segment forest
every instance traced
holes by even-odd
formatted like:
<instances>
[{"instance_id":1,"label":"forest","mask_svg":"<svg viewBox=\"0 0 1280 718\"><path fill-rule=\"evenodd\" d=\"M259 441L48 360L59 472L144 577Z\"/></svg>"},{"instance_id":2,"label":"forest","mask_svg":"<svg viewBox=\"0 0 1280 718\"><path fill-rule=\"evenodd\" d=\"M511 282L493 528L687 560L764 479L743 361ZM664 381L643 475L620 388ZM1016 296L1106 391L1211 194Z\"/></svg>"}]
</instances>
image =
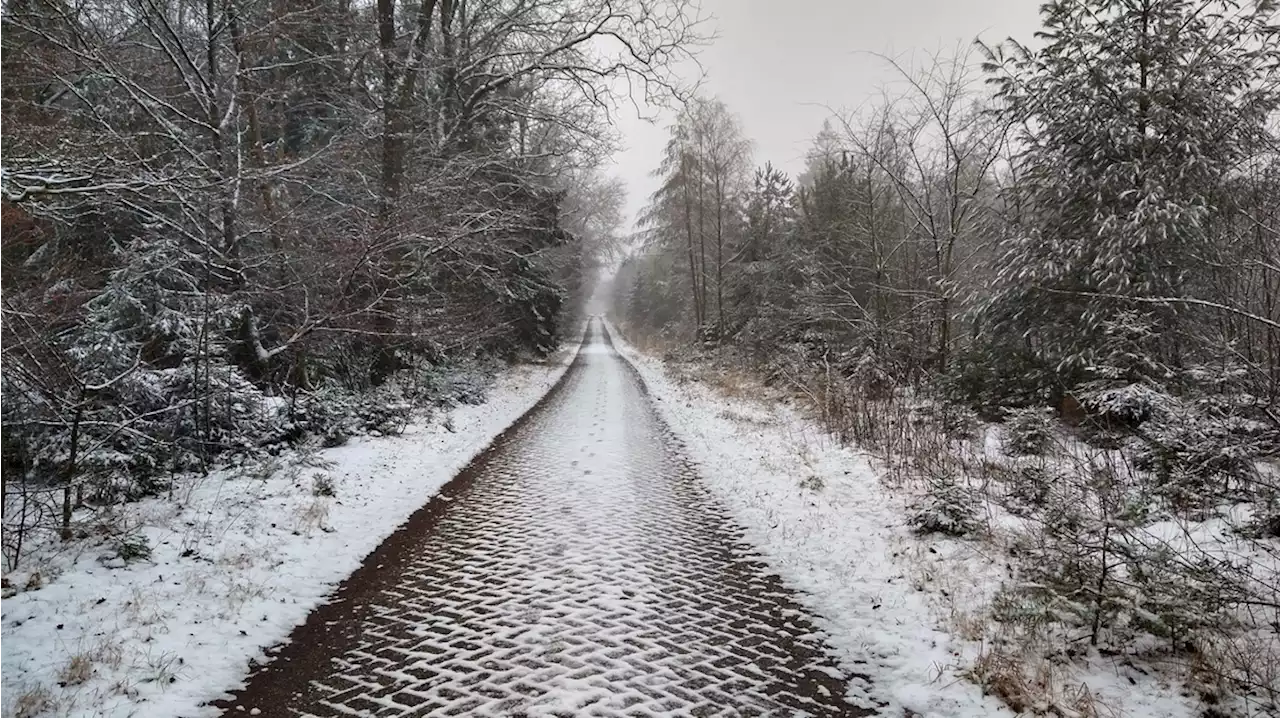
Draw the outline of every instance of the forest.
<instances>
[{"instance_id":1,"label":"forest","mask_svg":"<svg viewBox=\"0 0 1280 718\"><path fill-rule=\"evenodd\" d=\"M336 446L354 429L394 430L413 407L470 400L501 359L547 354L572 332L585 284L621 222L622 187L600 170L618 140L608 119L619 107L614 85L633 86L657 103L678 98L685 89L670 67L698 46L698 17L692 5L648 0L380 1L245 0L14 0L3 11L3 471L6 494L23 496L17 508L5 501L6 522L68 530L73 509L161 493L174 475L313 437ZM5 533L10 564L20 553L21 530Z\"/></svg>"},{"instance_id":2,"label":"forest","mask_svg":"<svg viewBox=\"0 0 1280 718\"><path fill-rule=\"evenodd\" d=\"M201 711L294 626L477 453L559 387L592 312L597 385L618 392L624 375L655 390L593 395L562 410L616 412L589 427L626 437L618 416L667 417L648 426L656 444L724 418L723 396L698 407L681 392L703 383L786 407L875 470L796 470L757 495L763 524L856 514L830 497L841 480L887 507L907 502L890 527L843 527L876 545L898 593L926 595L942 632L965 644L928 689L981 711L991 696L1015 713L1093 718L1112 714L1074 673L1156 676L1205 716L1270 715L1280 704L1280 3L1275 0L1048 0L1035 36L960 44L944 52L858 55L883 70L883 92L855 109L832 108L795 174L756 154L744 122L700 82L698 55L716 36L699 0L8 0L2 7L0 417L5 615L7 694L22 681L19 716L188 699L166 687L192 677L150 651L199 623L201 647L245 636L200 689ZM618 118L639 114L671 126L651 172L658 186L628 231L627 188L612 163L625 138ZM63 611L87 613L120 585L102 612L129 616L108 649L69 648L61 617L36 615L45 587L68 576ZM770 468L737 456L697 469L730 500ZM978 571L973 604L938 587L943 572L906 554ZM868 687L898 699L924 683L877 663ZM492 387L534 365L546 370L481 411ZM286 610L272 602L283 575L312 592ZM912 602L882 609L879 601L838 609L871 622ZM163 632L141 618L145 596L164 609ZM244 605L263 616L259 630L235 629ZM734 448L734 427L701 443ZM174 583L170 561L199 579ZM311 573L281 570L275 551ZM360 514L362 499L395 520Z\"/></svg>"},{"instance_id":3,"label":"forest","mask_svg":"<svg viewBox=\"0 0 1280 718\"><path fill-rule=\"evenodd\" d=\"M1044 654L1075 655L1079 643L1124 655L1152 653L1275 700L1280 662L1278 544L1280 526L1280 245L1280 28L1273 2L1074 0L1045 4L1039 37L960 47L950 53L878 58L892 77L881 98L854 112L835 113L812 142L804 173L794 178L757 159L734 110L711 96L688 103L672 127L638 236L611 289L616 322L637 342L675 361L709 363L727 374L744 369L800 398L833 434L877 455L891 482L920 492L912 522L922 534L986 538L1009 552L1011 572L992 601L992 649L974 669L975 677L1016 707L1031 704Z\"/></svg>"}]
</instances>

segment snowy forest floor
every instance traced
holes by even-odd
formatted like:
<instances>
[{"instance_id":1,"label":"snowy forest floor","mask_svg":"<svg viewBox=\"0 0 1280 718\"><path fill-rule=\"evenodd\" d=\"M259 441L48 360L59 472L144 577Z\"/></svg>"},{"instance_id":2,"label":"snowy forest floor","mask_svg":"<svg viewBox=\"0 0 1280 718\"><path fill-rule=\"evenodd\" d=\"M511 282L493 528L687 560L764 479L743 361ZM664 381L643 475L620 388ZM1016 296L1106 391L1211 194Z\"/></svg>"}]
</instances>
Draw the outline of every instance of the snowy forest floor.
<instances>
[{"instance_id":1,"label":"snowy forest floor","mask_svg":"<svg viewBox=\"0 0 1280 718\"><path fill-rule=\"evenodd\" d=\"M615 330L615 342L640 370L665 420L682 441L704 477L786 585L798 591L801 603L816 616L844 669L869 677L869 684L851 686L850 694L890 707L888 715L970 717L1013 714L1006 705L984 692L972 678L977 670L1001 659L984 640L991 632L988 606L995 591L1009 577L1007 558L996 542L916 535L908 524L910 508L920 492L908 486L892 486L881 463L868 453L834 440L792 397L745 374L719 369L696 359L683 362L629 345ZM1039 684L1022 688L1039 696L1029 713L1068 716L1160 717L1177 718L1202 715L1203 705L1172 671L1125 656L1110 657L1081 650L1071 660L1019 666Z\"/></svg>"},{"instance_id":2,"label":"snowy forest floor","mask_svg":"<svg viewBox=\"0 0 1280 718\"><path fill-rule=\"evenodd\" d=\"M576 351L576 343L541 364L518 365L500 374L483 404L460 406L431 420L413 423L395 437L361 436L338 448L292 453L177 481L171 497L157 497L114 507L110 516L80 512L74 519L91 537L63 544L50 534L26 548L21 570L8 573L2 611L4 716L190 716L237 684L267 648L280 642L387 536L498 435L533 406L560 378Z\"/></svg>"}]
</instances>

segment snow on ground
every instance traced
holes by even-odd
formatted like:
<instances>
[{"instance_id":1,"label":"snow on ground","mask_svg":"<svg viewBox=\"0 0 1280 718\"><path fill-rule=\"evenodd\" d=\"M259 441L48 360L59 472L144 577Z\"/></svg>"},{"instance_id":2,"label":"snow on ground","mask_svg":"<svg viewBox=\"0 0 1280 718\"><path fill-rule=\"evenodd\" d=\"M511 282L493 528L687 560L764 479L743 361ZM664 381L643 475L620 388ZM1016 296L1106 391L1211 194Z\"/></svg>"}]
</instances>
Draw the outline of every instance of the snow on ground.
<instances>
[{"instance_id":1,"label":"snow on ground","mask_svg":"<svg viewBox=\"0 0 1280 718\"><path fill-rule=\"evenodd\" d=\"M500 375L484 405L456 407L446 422L414 423L399 437L352 439L347 445L318 453L325 466L298 466L294 459L261 477L227 469L177 486L174 499L154 498L121 507L111 523L144 535L152 548L150 560L123 561L102 541L74 542L75 553L54 543L34 548L24 562L27 571L7 577L17 586L25 586L32 569L38 569L43 588L24 591L2 601L4 716L196 716L216 713L200 706L238 685L265 648L281 642L383 540L500 433L537 402L563 373L574 353L569 350L547 364L518 366ZM317 473L331 480L334 497L316 495Z\"/></svg>"},{"instance_id":2,"label":"snow on ground","mask_svg":"<svg viewBox=\"0 0 1280 718\"><path fill-rule=\"evenodd\" d=\"M849 694L890 707L886 715L962 718L1013 714L963 675L984 649L975 639L983 633L973 622L985 622L985 605L1006 574L1002 558L983 554L993 550L977 542L915 537L905 523L908 497L887 489L877 474L874 461L863 451L840 445L780 395L769 397L754 385L728 395L636 350L614 329L614 344L638 368L667 423L686 447L708 485L721 498L770 565L817 616L843 668L866 679L853 679ZM1103 661L1073 677L1076 684L1087 684L1110 714L1118 717L1188 718L1195 714L1173 688L1140 673L1120 672L1112 662Z\"/></svg>"}]
</instances>

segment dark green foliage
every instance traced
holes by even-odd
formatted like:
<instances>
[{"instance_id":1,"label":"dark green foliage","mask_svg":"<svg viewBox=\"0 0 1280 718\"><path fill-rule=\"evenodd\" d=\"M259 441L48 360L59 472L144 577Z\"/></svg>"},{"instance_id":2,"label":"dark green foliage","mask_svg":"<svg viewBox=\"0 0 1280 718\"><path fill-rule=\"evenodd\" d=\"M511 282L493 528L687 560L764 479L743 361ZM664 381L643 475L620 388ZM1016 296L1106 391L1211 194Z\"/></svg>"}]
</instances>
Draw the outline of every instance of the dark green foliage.
<instances>
[{"instance_id":1,"label":"dark green foliage","mask_svg":"<svg viewBox=\"0 0 1280 718\"><path fill-rule=\"evenodd\" d=\"M317 474L313 476L313 483L312 492L314 496L331 498L336 497L336 489L332 477L325 474Z\"/></svg>"},{"instance_id":2,"label":"dark green foliage","mask_svg":"<svg viewBox=\"0 0 1280 718\"><path fill-rule=\"evenodd\" d=\"M134 534L121 538L116 545L117 556L127 562L138 561L150 561L152 554L152 548L147 538L140 534Z\"/></svg>"},{"instance_id":3,"label":"dark green foliage","mask_svg":"<svg viewBox=\"0 0 1280 718\"><path fill-rule=\"evenodd\" d=\"M1167 301L1198 291L1193 267L1220 255L1222 246L1210 231L1223 208L1215 206L1215 196L1237 164L1257 150L1266 122L1280 98L1268 85L1277 45L1271 1L1243 11L1234 2L1061 0L1043 6L1046 46L1035 52L1015 44L987 51L1000 101L1028 150L1018 158L1019 182L1010 189L1009 204L1023 208L1004 243L995 289L983 312L996 332L1028 337L1031 348L1058 372L1074 373L1099 363L1123 364L1099 337L1123 315L1141 311L1147 324L1139 357L1163 361L1176 356L1178 331L1185 320L1182 306Z\"/></svg>"},{"instance_id":4,"label":"dark green foliage","mask_svg":"<svg viewBox=\"0 0 1280 718\"><path fill-rule=\"evenodd\" d=\"M907 522L918 534L939 534L958 537L971 534L979 530L981 526L979 517L980 503L974 491L951 479L939 479L930 483L927 494L913 506Z\"/></svg>"},{"instance_id":5,"label":"dark green foliage","mask_svg":"<svg viewBox=\"0 0 1280 718\"><path fill-rule=\"evenodd\" d=\"M984 338L975 342L958 355L949 372L943 379L946 394L951 398L976 408L989 420L999 420L1005 408L1048 406L1055 404L1065 389L1061 376L1024 342L1010 342L998 343Z\"/></svg>"},{"instance_id":6,"label":"dark green foliage","mask_svg":"<svg viewBox=\"0 0 1280 718\"><path fill-rule=\"evenodd\" d=\"M1003 448L1006 453L1012 456L1039 455L1046 453L1053 444L1055 419L1051 411L1043 409L1018 409L1010 412L1004 426Z\"/></svg>"}]
</instances>

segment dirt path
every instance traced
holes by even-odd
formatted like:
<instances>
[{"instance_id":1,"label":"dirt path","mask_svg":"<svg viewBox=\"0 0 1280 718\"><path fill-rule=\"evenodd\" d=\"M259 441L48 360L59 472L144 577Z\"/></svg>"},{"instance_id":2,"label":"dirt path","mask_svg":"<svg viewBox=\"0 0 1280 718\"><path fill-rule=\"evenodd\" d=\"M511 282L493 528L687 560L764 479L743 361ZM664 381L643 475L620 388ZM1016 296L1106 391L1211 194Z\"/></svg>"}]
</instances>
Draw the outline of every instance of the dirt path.
<instances>
[{"instance_id":1,"label":"dirt path","mask_svg":"<svg viewBox=\"0 0 1280 718\"><path fill-rule=\"evenodd\" d=\"M819 635L786 589L753 558L724 514L704 490L652 407L637 374L616 353L598 320L563 382L390 539L340 588L333 602L317 611L234 698L222 704L228 715L309 716L867 716L842 700L845 678L824 655Z\"/></svg>"}]
</instances>

